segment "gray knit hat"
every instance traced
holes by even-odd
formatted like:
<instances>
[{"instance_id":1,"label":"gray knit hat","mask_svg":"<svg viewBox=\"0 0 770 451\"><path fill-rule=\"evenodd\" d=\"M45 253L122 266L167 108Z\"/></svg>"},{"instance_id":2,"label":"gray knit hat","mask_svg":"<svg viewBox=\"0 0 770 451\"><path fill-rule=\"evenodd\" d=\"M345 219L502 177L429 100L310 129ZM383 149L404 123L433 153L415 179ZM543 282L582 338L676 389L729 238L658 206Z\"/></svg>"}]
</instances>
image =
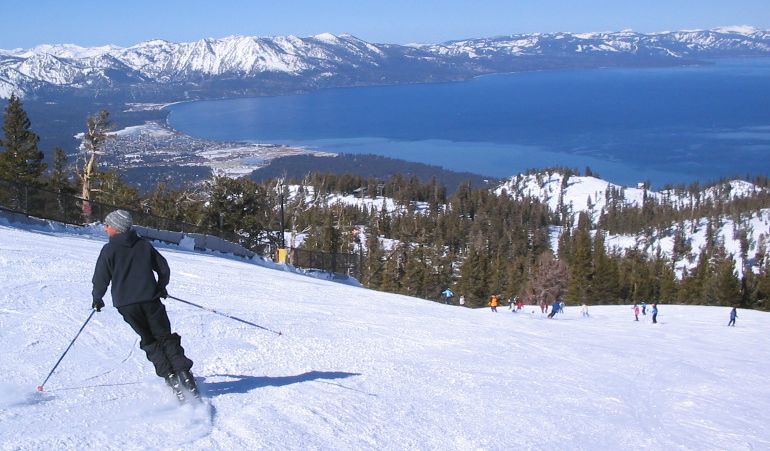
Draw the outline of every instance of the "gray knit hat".
<instances>
[{"instance_id":1,"label":"gray knit hat","mask_svg":"<svg viewBox=\"0 0 770 451\"><path fill-rule=\"evenodd\" d=\"M104 222L118 231L118 232L123 233L130 229L133 223L131 214L127 211L123 210L115 210L107 215Z\"/></svg>"}]
</instances>

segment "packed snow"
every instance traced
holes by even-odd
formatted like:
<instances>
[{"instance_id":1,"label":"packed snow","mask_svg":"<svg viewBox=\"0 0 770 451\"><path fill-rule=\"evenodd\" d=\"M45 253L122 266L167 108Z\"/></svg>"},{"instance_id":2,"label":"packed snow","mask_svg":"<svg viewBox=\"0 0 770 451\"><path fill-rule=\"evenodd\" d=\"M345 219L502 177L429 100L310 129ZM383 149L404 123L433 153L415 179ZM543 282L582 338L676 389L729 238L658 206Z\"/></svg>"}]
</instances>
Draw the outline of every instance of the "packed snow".
<instances>
[{"instance_id":1,"label":"packed snow","mask_svg":"<svg viewBox=\"0 0 770 451\"><path fill-rule=\"evenodd\" d=\"M279 335L171 300L165 301L174 330L179 332L206 400L200 405L180 406L139 349L136 336L112 306L94 315L41 392L35 391L90 314L91 275L98 252L107 239L97 229L11 223L0 216L0 449L22 450L57 449L378 449L706 449L737 450L770 448L770 435L764 419L770 408L770 386L765 382L770 368L770 350L765 344L770 314L739 309L736 327L727 327L729 308L660 305L659 324L634 320L630 306L592 306L586 319L574 305L551 321L528 305L522 312L475 310L359 288L265 267L248 260L203 254L155 243L172 268L170 294L283 333Z\"/></svg>"}]
</instances>

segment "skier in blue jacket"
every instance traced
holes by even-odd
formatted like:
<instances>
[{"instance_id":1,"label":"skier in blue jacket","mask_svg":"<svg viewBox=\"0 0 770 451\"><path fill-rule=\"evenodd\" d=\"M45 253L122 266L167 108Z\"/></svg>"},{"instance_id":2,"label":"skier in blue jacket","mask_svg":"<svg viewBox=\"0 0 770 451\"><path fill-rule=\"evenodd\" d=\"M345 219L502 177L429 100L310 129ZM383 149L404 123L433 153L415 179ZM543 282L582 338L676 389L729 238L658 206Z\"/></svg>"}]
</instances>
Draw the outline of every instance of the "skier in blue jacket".
<instances>
[{"instance_id":1,"label":"skier in blue jacket","mask_svg":"<svg viewBox=\"0 0 770 451\"><path fill-rule=\"evenodd\" d=\"M728 324L728 326L735 326L735 322L737 317L737 309L734 307L733 307L730 313L730 321Z\"/></svg>"},{"instance_id":2,"label":"skier in blue jacket","mask_svg":"<svg viewBox=\"0 0 770 451\"><path fill-rule=\"evenodd\" d=\"M444 302L445 304L449 304L454 296L454 294L452 290L448 288L441 292L442 297L444 298Z\"/></svg>"},{"instance_id":3,"label":"skier in blue jacket","mask_svg":"<svg viewBox=\"0 0 770 451\"><path fill-rule=\"evenodd\" d=\"M557 298L553 303L551 312L548 316L548 318L552 318L559 312L561 305L561 301Z\"/></svg>"}]
</instances>

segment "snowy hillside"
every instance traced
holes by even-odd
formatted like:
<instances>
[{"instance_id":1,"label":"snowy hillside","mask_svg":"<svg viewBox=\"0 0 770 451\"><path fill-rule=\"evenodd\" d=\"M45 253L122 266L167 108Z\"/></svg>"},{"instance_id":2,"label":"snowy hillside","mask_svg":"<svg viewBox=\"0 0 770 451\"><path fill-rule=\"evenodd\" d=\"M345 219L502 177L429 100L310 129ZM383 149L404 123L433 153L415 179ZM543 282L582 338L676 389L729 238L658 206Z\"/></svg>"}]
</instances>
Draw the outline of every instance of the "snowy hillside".
<instances>
[{"instance_id":1,"label":"snowy hillside","mask_svg":"<svg viewBox=\"0 0 770 451\"><path fill-rule=\"evenodd\" d=\"M695 194L674 190L655 191L639 187L629 187L615 184L599 178L587 176L573 176L565 177L561 172L543 172L515 175L498 187L495 191L498 195L505 191L509 196L519 199L526 197L536 198L548 205L552 211L560 211L564 207L573 214L575 221L581 212L587 212L595 221L607 207L608 195L612 192L620 193L623 205L641 207L645 198L651 198L659 202L665 202L677 208L688 208L706 201L727 201L745 197L765 190L747 181L734 180L706 189Z\"/></svg>"},{"instance_id":2,"label":"snowy hillside","mask_svg":"<svg viewBox=\"0 0 770 451\"><path fill-rule=\"evenodd\" d=\"M582 318L576 307L550 321L529 307L523 312L472 310L318 280L241 261L161 247L171 266L171 294L283 332L281 337L174 301L166 301L174 329L180 333L207 401L203 406L179 406L138 348L135 336L113 307L96 314L47 384L45 393L34 392L89 314L91 271L105 237L58 227L17 228L0 219L0 444L2 449L184 449L188 450L273 449L656 449L769 449L770 434L764 426L765 413L770 409L770 388L764 382L770 366L770 351L764 345L770 314L739 310L737 327L727 327L728 308L662 305L658 324L634 320L629 306L591 307L589 318Z\"/></svg>"},{"instance_id":3,"label":"snowy hillside","mask_svg":"<svg viewBox=\"0 0 770 451\"><path fill-rule=\"evenodd\" d=\"M366 196L359 196L348 194L321 194L316 192L315 188L311 186L305 187L298 185L287 185L288 194L287 201L292 202L300 202L306 205L317 205L329 207L337 205L353 206L365 210L384 211L388 213L393 214L406 211L407 207L397 204L394 198L379 196L374 198ZM413 207L415 211L427 211L429 207L427 202L415 202Z\"/></svg>"},{"instance_id":4,"label":"snowy hillside","mask_svg":"<svg viewBox=\"0 0 770 451\"><path fill-rule=\"evenodd\" d=\"M693 193L677 190L656 191L619 185L595 177L571 176L566 179L563 174L553 171L516 175L493 190L498 195L505 193L515 199L534 198L548 205L552 212L564 211L571 212L575 226L580 212L588 212L595 224L607 207L608 195L621 196L623 205L641 207L645 197L683 209L707 202L728 201L747 197L766 189L742 180L732 180ZM727 252L733 255L737 276L742 277L744 267L753 265L756 253L763 245L767 247L770 236L770 209L763 209L751 214L745 214L739 224L731 217L723 217L714 230L715 237L723 243ZM393 215L405 212L407 208L397 203L391 198L379 196L375 198L338 194L315 195L313 188L293 185L288 188L287 202L297 202L300 192L304 205L320 205L328 208L337 205L355 206L366 210L383 211ZM656 233L649 236L610 234L606 236L605 245L608 251L624 251L630 249L637 249L653 257L658 253L669 258L674 254L675 236L680 231L679 224L672 224L661 233ZM684 269L693 269L697 264L699 255L706 242L707 218L684 221L682 230L691 250L688 254L681 255L675 264L679 277ZM736 230L744 230L749 244L745 263L740 251L741 244ZM558 239L562 232L561 227L552 227L550 240L553 251L558 249ZM430 210L426 202L419 202L414 205L414 211L423 212ZM293 237L289 234L287 240L298 245L304 236ZM383 239L381 244L387 249L391 249L395 241Z\"/></svg>"},{"instance_id":5,"label":"snowy hillside","mask_svg":"<svg viewBox=\"0 0 770 451\"><path fill-rule=\"evenodd\" d=\"M551 211L570 211L576 225L579 213L587 212L593 221L597 221L607 208L609 195L613 192L621 196L623 205L641 207L645 198L651 198L660 203L667 203L679 209L686 208L706 202L728 201L750 196L765 189L745 181L733 180L703 190L693 194L676 190L656 191L618 185L594 177L570 176L566 180L563 174L556 172L543 172L532 174L520 174L501 184L495 191L498 195L504 192L514 198L533 197L548 205ZM739 277L743 274L744 263L751 264L762 243L766 244L770 234L770 208L745 216L743 223L737 224L732 218L724 217L715 229L715 236L724 243L726 249L735 259L736 272ZM632 235L607 235L605 243L608 250L638 249L653 257L658 252L667 257L673 256L674 238L680 227L676 224L672 224L664 233L650 236ZM691 269L696 266L701 250L706 244L706 218L684 221L684 235L691 248L690 254L683 256L674 263L680 276L683 269ZM746 231L749 246L746 263L741 255L739 239L735 232L742 229ZM561 228L554 227L551 236L552 249L557 250Z\"/></svg>"},{"instance_id":6,"label":"snowy hillside","mask_svg":"<svg viewBox=\"0 0 770 451\"><path fill-rule=\"evenodd\" d=\"M664 65L677 65L703 58L770 55L770 33L748 27L734 27L705 30L644 34L630 32L533 34L473 39L430 45L372 44L347 34L337 36L327 33L309 37L284 36L270 37L238 36L178 43L161 40L150 40L126 48L109 45L87 48L69 44L47 44L28 49L0 50L0 96L6 97L15 92L22 95L42 90L119 88L134 86L156 87L147 91L154 92L162 85L181 96L180 84L192 84L205 89L199 83L215 80L282 81L296 87L310 88L325 85L354 85L361 83L423 82L464 79L480 74L551 68Z\"/></svg>"}]
</instances>

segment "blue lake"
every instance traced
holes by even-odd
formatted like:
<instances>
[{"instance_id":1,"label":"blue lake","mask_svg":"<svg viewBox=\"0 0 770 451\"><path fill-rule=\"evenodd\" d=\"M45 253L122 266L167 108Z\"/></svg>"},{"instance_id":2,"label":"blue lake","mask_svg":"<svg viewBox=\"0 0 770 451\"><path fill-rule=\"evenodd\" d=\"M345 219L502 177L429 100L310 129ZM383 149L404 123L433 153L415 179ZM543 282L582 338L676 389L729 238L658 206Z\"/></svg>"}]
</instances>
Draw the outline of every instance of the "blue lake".
<instances>
[{"instance_id":1,"label":"blue lake","mask_svg":"<svg viewBox=\"0 0 770 451\"><path fill-rule=\"evenodd\" d=\"M343 153L370 153L437 165L450 169L506 178L531 168L563 166L584 170L587 166L607 180L628 184L649 180L654 185L715 180L722 177L770 174L770 58L715 61L715 65L654 69L604 69L521 73L484 76L466 82L450 83L328 89L301 95L191 102L170 106L169 125L183 133L211 139L290 144Z\"/></svg>"}]
</instances>

